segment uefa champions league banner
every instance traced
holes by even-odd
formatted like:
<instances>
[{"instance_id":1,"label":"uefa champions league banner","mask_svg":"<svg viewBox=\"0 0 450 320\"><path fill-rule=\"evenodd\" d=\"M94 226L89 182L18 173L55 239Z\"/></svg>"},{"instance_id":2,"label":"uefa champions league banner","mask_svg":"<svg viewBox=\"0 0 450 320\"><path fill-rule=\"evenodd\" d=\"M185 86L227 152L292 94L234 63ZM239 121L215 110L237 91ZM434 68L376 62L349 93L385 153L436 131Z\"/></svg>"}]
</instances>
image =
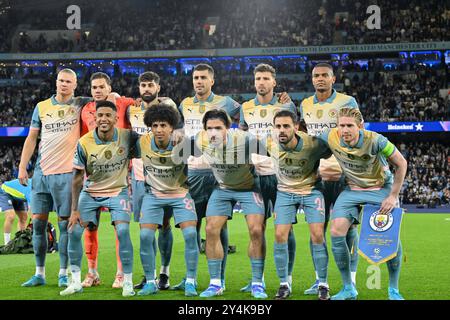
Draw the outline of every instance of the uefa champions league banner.
<instances>
[{"instance_id":1,"label":"uefa champions league banner","mask_svg":"<svg viewBox=\"0 0 450 320\"><path fill-rule=\"evenodd\" d=\"M369 263L377 265L390 260L396 256L397 254L400 238L400 231L403 214L403 208L394 208L389 214L379 214L379 206L365 205L363 208L358 253L368 261Z\"/></svg>"}]
</instances>

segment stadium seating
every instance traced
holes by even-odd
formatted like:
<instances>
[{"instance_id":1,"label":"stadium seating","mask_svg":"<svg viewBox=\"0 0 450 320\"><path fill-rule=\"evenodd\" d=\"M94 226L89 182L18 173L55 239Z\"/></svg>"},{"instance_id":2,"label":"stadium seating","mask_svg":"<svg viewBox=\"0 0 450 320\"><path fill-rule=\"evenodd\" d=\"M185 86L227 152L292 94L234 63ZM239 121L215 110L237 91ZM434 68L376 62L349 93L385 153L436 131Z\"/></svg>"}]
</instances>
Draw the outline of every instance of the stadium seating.
<instances>
[{"instance_id":1,"label":"stadium seating","mask_svg":"<svg viewBox=\"0 0 450 320\"><path fill-rule=\"evenodd\" d=\"M241 1L237 0L227 1L211 0L206 7L194 0L180 0L167 2L134 0L127 2L127 6L105 0L90 2L84 0L77 2L83 15L83 24L81 32L69 32L66 27L67 16L65 9L70 3L63 1L53 7L40 7L31 3L27 7L12 8L0 17L2 28L0 32L0 52L62 52L159 50L213 48L237 48L318 45L444 41L449 39L450 11L444 1L432 0L425 2L417 0L407 1L397 1L381 0L376 3L383 8L382 27L371 31L365 24L369 16L366 12L366 8L374 3L369 0L351 1L345 0L335 1L257 0ZM171 28L167 28L167 17L170 17ZM61 31L56 35L48 29ZM144 9L150 15L141 15ZM20 26L15 21L21 21Z\"/></svg>"}]
</instances>

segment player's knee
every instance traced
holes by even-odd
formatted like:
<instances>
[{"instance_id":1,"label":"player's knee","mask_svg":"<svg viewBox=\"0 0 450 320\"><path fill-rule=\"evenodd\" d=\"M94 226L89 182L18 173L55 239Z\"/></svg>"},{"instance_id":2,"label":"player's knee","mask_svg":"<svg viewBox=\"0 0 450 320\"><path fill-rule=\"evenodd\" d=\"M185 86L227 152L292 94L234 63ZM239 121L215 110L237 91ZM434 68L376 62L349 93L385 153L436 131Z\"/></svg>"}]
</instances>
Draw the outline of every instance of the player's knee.
<instances>
[{"instance_id":1,"label":"player's knee","mask_svg":"<svg viewBox=\"0 0 450 320\"><path fill-rule=\"evenodd\" d=\"M70 230L68 231L69 237L71 241L77 240L81 240L82 234L84 230L84 228L78 224L74 224Z\"/></svg>"},{"instance_id":2,"label":"player's knee","mask_svg":"<svg viewBox=\"0 0 450 320\"><path fill-rule=\"evenodd\" d=\"M182 231L185 242L187 243L191 241L196 241L197 239L197 232L195 228L193 227L186 227L188 228L184 228Z\"/></svg>"},{"instance_id":3,"label":"player's knee","mask_svg":"<svg viewBox=\"0 0 450 320\"><path fill-rule=\"evenodd\" d=\"M260 239L263 237L264 233L264 228L262 224L253 224L249 229L251 239Z\"/></svg>"},{"instance_id":4,"label":"player's knee","mask_svg":"<svg viewBox=\"0 0 450 320\"><path fill-rule=\"evenodd\" d=\"M119 223L121 224L117 224L116 227L117 235L119 239L120 242L121 240L122 239L126 239L124 238L129 237L129 224L127 223Z\"/></svg>"},{"instance_id":5,"label":"player's knee","mask_svg":"<svg viewBox=\"0 0 450 320\"><path fill-rule=\"evenodd\" d=\"M324 241L323 233L321 232L317 232L315 233L311 233L311 239L313 244L322 244Z\"/></svg>"},{"instance_id":6,"label":"player's knee","mask_svg":"<svg viewBox=\"0 0 450 320\"><path fill-rule=\"evenodd\" d=\"M38 219L33 219L33 234L37 235L41 235L45 234L47 225L47 221L42 220Z\"/></svg>"},{"instance_id":7,"label":"player's knee","mask_svg":"<svg viewBox=\"0 0 450 320\"><path fill-rule=\"evenodd\" d=\"M205 228L206 233L208 238L213 239L219 238L220 234L220 230L221 230L219 227L212 223L207 223L206 227Z\"/></svg>"},{"instance_id":8,"label":"player's knee","mask_svg":"<svg viewBox=\"0 0 450 320\"><path fill-rule=\"evenodd\" d=\"M288 237L289 233L287 233L281 230L276 230L275 233L275 238L277 243L283 243L287 242Z\"/></svg>"},{"instance_id":9,"label":"player's knee","mask_svg":"<svg viewBox=\"0 0 450 320\"><path fill-rule=\"evenodd\" d=\"M330 227L330 233L332 237L334 237L345 236L345 234L337 224L333 223L332 223Z\"/></svg>"},{"instance_id":10,"label":"player's knee","mask_svg":"<svg viewBox=\"0 0 450 320\"><path fill-rule=\"evenodd\" d=\"M152 243L155 238L155 231L148 228L142 228L140 231L140 239L141 243Z\"/></svg>"}]
</instances>

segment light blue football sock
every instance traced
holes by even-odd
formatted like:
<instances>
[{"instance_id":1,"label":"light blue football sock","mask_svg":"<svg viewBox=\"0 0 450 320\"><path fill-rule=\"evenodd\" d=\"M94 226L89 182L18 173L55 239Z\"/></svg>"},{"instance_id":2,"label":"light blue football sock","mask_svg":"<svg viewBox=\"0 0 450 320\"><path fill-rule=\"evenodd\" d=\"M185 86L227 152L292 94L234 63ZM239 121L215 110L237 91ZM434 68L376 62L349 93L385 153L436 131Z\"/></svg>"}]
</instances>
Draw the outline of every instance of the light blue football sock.
<instances>
[{"instance_id":1,"label":"light blue football sock","mask_svg":"<svg viewBox=\"0 0 450 320\"><path fill-rule=\"evenodd\" d=\"M264 270L264 259L262 258L250 258L251 262L252 276L252 283L256 282L258 283L262 283L263 279L262 281Z\"/></svg>"},{"instance_id":2,"label":"light blue football sock","mask_svg":"<svg viewBox=\"0 0 450 320\"><path fill-rule=\"evenodd\" d=\"M33 248L35 255L36 267L45 267L45 261L48 244L47 233L47 221L42 220L38 219L32 219L33 227L33 234L32 236Z\"/></svg>"},{"instance_id":3,"label":"light blue football sock","mask_svg":"<svg viewBox=\"0 0 450 320\"><path fill-rule=\"evenodd\" d=\"M347 245L350 251L350 271L352 272L356 272L357 270L359 257L358 250L358 245L359 237L357 228L350 228L347 234L346 239Z\"/></svg>"},{"instance_id":4,"label":"light blue football sock","mask_svg":"<svg viewBox=\"0 0 450 320\"><path fill-rule=\"evenodd\" d=\"M59 240L58 248L60 260L60 268L63 269L67 269L68 263L68 233L67 228L68 224L68 220L63 220L58 222L59 229L60 233Z\"/></svg>"},{"instance_id":5,"label":"light blue football sock","mask_svg":"<svg viewBox=\"0 0 450 320\"><path fill-rule=\"evenodd\" d=\"M317 268L315 264L313 249L313 243L311 237L309 240L309 244L310 252L313 264L314 269L316 274L316 278L317 276ZM315 279L318 280L317 278Z\"/></svg>"},{"instance_id":6,"label":"light blue football sock","mask_svg":"<svg viewBox=\"0 0 450 320\"><path fill-rule=\"evenodd\" d=\"M164 230L162 229L159 230L158 241L158 245L161 256L161 265L164 266L169 266L170 264L172 254L173 240L173 236L172 229L169 225L169 228Z\"/></svg>"},{"instance_id":7,"label":"light blue football sock","mask_svg":"<svg viewBox=\"0 0 450 320\"><path fill-rule=\"evenodd\" d=\"M398 289L399 280L401 267L402 253L402 245L400 241L396 257L388 261L387 260L387 264L389 275L389 287L396 289Z\"/></svg>"},{"instance_id":8,"label":"light blue football sock","mask_svg":"<svg viewBox=\"0 0 450 320\"><path fill-rule=\"evenodd\" d=\"M84 227L83 229L77 222L68 233L68 255L72 269L71 272L79 272L81 267L83 252L82 240L82 236L84 231ZM75 266L79 269L74 270L73 266Z\"/></svg>"},{"instance_id":9,"label":"light blue football sock","mask_svg":"<svg viewBox=\"0 0 450 320\"><path fill-rule=\"evenodd\" d=\"M335 237L332 236L331 238L333 255L337 266L340 272L343 282L343 286L352 284L351 280L350 263L350 255L345 236Z\"/></svg>"},{"instance_id":10,"label":"light blue football sock","mask_svg":"<svg viewBox=\"0 0 450 320\"><path fill-rule=\"evenodd\" d=\"M222 259L209 259L207 260L208 264L208 269L210 277L210 279L220 279L221 271Z\"/></svg>"},{"instance_id":11,"label":"light blue football sock","mask_svg":"<svg viewBox=\"0 0 450 320\"><path fill-rule=\"evenodd\" d=\"M327 283L328 260L328 254L327 249L324 242L321 244L312 244L313 252L313 257L315 266L317 266L317 271L319 279L319 282L323 283Z\"/></svg>"},{"instance_id":12,"label":"light blue football sock","mask_svg":"<svg viewBox=\"0 0 450 320\"><path fill-rule=\"evenodd\" d=\"M276 269L277 274L280 280L280 282L288 282L288 261L289 257L288 250L288 243L276 243L275 241L274 246L274 257Z\"/></svg>"},{"instance_id":13,"label":"light blue football sock","mask_svg":"<svg viewBox=\"0 0 450 320\"><path fill-rule=\"evenodd\" d=\"M140 252L141 262L144 272L145 276L147 280L153 280L154 276L155 268L155 256L156 252L155 247L156 247L155 234L155 230L148 228L140 228Z\"/></svg>"},{"instance_id":14,"label":"light blue football sock","mask_svg":"<svg viewBox=\"0 0 450 320\"><path fill-rule=\"evenodd\" d=\"M130 238L129 225L128 223L121 223L116 225L116 229L117 235L119 242L119 254L123 269L124 274L128 274L132 273L133 265L133 248L132 243Z\"/></svg>"},{"instance_id":15,"label":"light blue football sock","mask_svg":"<svg viewBox=\"0 0 450 320\"><path fill-rule=\"evenodd\" d=\"M197 233L196 228L192 226L193 227L188 227L183 229L182 231L185 242L185 260L187 272L186 275L187 278L194 279L197 277L197 271L199 255L199 250L197 244Z\"/></svg>"}]
</instances>

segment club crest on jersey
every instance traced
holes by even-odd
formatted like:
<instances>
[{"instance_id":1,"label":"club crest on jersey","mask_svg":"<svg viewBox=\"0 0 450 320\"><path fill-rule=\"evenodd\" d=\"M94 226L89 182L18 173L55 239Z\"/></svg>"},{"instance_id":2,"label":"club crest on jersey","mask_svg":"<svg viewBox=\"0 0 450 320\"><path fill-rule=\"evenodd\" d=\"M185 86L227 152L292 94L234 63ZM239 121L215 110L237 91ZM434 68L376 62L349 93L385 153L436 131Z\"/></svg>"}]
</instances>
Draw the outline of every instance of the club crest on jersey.
<instances>
[{"instance_id":1,"label":"club crest on jersey","mask_svg":"<svg viewBox=\"0 0 450 320\"><path fill-rule=\"evenodd\" d=\"M267 110L265 109L261 109L260 111L260 115L262 118L266 117L267 113Z\"/></svg>"},{"instance_id":2,"label":"club crest on jersey","mask_svg":"<svg viewBox=\"0 0 450 320\"><path fill-rule=\"evenodd\" d=\"M58 116L61 118L63 118L65 113L64 110L59 110L58 112Z\"/></svg>"},{"instance_id":3,"label":"club crest on jersey","mask_svg":"<svg viewBox=\"0 0 450 320\"><path fill-rule=\"evenodd\" d=\"M206 109L206 106L204 105L200 105L199 107L199 111L200 113L204 113Z\"/></svg>"},{"instance_id":4,"label":"club crest on jersey","mask_svg":"<svg viewBox=\"0 0 450 320\"><path fill-rule=\"evenodd\" d=\"M125 150L123 147L120 147L117 152L118 155L120 156L124 154Z\"/></svg>"},{"instance_id":5,"label":"club crest on jersey","mask_svg":"<svg viewBox=\"0 0 450 320\"><path fill-rule=\"evenodd\" d=\"M390 229L394 222L393 216L392 213L384 214L380 214L378 210L372 213L372 214L369 221L370 227L375 231L379 232L383 232L389 229Z\"/></svg>"},{"instance_id":6,"label":"club crest on jersey","mask_svg":"<svg viewBox=\"0 0 450 320\"><path fill-rule=\"evenodd\" d=\"M317 111L316 115L318 119L322 118L323 114L323 110L317 110Z\"/></svg>"},{"instance_id":7,"label":"club crest on jersey","mask_svg":"<svg viewBox=\"0 0 450 320\"><path fill-rule=\"evenodd\" d=\"M167 160L165 157L160 157L160 162L161 164L165 164Z\"/></svg>"},{"instance_id":8,"label":"club crest on jersey","mask_svg":"<svg viewBox=\"0 0 450 320\"><path fill-rule=\"evenodd\" d=\"M302 167L306 166L308 162L309 161L305 159L301 159L299 162L299 166Z\"/></svg>"},{"instance_id":9,"label":"club crest on jersey","mask_svg":"<svg viewBox=\"0 0 450 320\"><path fill-rule=\"evenodd\" d=\"M336 118L337 114L337 110L335 109L331 109L328 114L330 116L328 117L335 118Z\"/></svg>"},{"instance_id":10,"label":"club crest on jersey","mask_svg":"<svg viewBox=\"0 0 450 320\"><path fill-rule=\"evenodd\" d=\"M105 153L105 158L109 160L110 159L112 158L112 152L110 150L106 150Z\"/></svg>"},{"instance_id":11,"label":"club crest on jersey","mask_svg":"<svg viewBox=\"0 0 450 320\"><path fill-rule=\"evenodd\" d=\"M370 155L366 154L365 154L360 158L364 161L368 161L370 159Z\"/></svg>"}]
</instances>

